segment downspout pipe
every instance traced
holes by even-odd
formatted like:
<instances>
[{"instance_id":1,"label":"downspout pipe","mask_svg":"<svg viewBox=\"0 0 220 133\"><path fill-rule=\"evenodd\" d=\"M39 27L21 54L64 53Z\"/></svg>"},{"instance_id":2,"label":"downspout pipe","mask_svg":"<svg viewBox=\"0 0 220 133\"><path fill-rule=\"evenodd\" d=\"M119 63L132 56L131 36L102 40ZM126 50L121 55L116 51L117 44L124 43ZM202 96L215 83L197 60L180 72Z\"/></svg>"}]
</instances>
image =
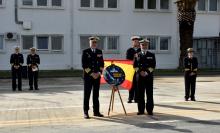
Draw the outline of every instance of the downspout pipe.
<instances>
[{"instance_id":1,"label":"downspout pipe","mask_svg":"<svg viewBox=\"0 0 220 133\"><path fill-rule=\"evenodd\" d=\"M15 23L17 24L21 24L22 26L23 22L24 21L19 21L18 18L18 0L15 0L15 6L14 4L15 12Z\"/></svg>"}]
</instances>

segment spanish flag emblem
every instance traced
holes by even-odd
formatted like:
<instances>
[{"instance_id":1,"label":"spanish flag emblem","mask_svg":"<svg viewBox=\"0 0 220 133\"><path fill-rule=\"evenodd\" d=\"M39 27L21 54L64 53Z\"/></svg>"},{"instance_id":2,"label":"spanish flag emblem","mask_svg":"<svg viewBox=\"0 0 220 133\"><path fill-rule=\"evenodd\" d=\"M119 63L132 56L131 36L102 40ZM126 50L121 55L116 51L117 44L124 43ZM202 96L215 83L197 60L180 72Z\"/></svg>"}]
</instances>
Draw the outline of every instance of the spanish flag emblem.
<instances>
[{"instance_id":1,"label":"spanish flag emblem","mask_svg":"<svg viewBox=\"0 0 220 133\"><path fill-rule=\"evenodd\" d=\"M122 68L125 74L125 80L120 86L128 90L130 90L132 86L132 82L135 71L133 67L133 61L127 60L120 60L108 59L104 61L105 67L105 68L111 65L112 64L114 64ZM106 82L104 78L102 74L101 79L101 84L107 83Z\"/></svg>"}]
</instances>

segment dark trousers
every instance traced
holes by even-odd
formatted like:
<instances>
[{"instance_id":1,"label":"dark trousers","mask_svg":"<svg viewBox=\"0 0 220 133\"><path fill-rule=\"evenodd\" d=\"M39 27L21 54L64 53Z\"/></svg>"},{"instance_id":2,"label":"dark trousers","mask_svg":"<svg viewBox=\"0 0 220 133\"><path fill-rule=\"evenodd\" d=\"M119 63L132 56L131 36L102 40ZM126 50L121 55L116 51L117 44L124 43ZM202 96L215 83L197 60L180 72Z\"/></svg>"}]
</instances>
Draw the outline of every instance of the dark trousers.
<instances>
[{"instance_id":1,"label":"dark trousers","mask_svg":"<svg viewBox=\"0 0 220 133\"><path fill-rule=\"evenodd\" d=\"M193 100L195 97L195 93L196 81L196 77L198 76L195 75L191 76L187 73L185 73L185 97L187 100L190 96Z\"/></svg>"},{"instance_id":2,"label":"dark trousers","mask_svg":"<svg viewBox=\"0 0 220 133\"><path fill-rule=\"evenodd\" d=\"M34 72L33 73L32 68L28 68L28 72L29 84L30 89L33 89L33 85L34 83L34 88L37 89L38 89L38 73L40 72L36 71Z\"/></svg>"},{"instance_id":3,"label":"dark trousers","mask_svg":"<svg viewBox=\"0 0 220 133\"><path fill-rule=\"evenodd\" d=\"M84 103L83 110L84 108L84 113L88 113L89 107L89 102L92 89L93 89L93 112L95 113L99 113L99 96L100 82L100 78L96 79L94 79L90 76L85 76L84 79Z\"/></svg>"},{"instance_id":4,"label":"dark trousers","mask_svg":"<svg viewBox=\"0 0 220 133\"><path fill-rule=\"evenodd\" d=\"M148 113L154 112L153 111L154 106L153 93L153 77L154 76L150 75L146 77L143 77L139 76L138 83L138 87L139 91L137 92L139 92L138 99L138 110L140 113L144 113L145 108L145 106ZM147 97L146 103L146 107L145 104L145 92Z\"/></svg>"},{"instance_id":5,"label":"dark trousers","mask_svg":"<svg viewBox=\"0 0 220 133\"><path fill-rule=\"evenodd\" d=\"M136 72L133 77L132 86L130 90L129 91L129 95L128 100L133 100L137 101L138 99L138 94L137 81Z\"/></svg>"},{"instance_id":6,"label":"dark trousers","mask_svg":"<svg viewBox=\"0 0 220 133\"><path fill-rule=\"evenodd\" d=\"M16 83L16 79L18 79L18 90L22 90L22 67L18 68L19 69L12 68L12 90L15 91L17 87Z\"/></svg>"}]
</instances>

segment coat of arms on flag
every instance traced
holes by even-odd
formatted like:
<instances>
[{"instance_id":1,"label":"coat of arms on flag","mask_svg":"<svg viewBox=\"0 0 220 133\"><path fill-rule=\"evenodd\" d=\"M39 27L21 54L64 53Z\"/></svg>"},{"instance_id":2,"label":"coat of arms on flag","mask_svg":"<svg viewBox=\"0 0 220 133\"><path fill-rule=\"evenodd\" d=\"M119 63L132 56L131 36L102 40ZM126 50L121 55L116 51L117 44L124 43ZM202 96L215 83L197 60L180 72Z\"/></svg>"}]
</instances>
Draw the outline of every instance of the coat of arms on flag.
<instances>
[{"instance_id":1,"label":"coat of arms on flag","mask_svg":"<svg viewBox=\"0 0 220 133\"><path fill-rule=\"evenodd\" d=\"M133 67L133 61L128 60L124 60L106 59L108 60L104 60L105 64L105 69L109 66L113 64L114 64L119 67L123 70L125 75L125 79L121 85L120 86L128 90L130 90L132 86L133 74L134 76L135 71ZM103 75L102 75L101 79L101 83L106 83L106 82ZM105 74L105 73L106 72L102 73Z\"/></svg>"}]
</instances>

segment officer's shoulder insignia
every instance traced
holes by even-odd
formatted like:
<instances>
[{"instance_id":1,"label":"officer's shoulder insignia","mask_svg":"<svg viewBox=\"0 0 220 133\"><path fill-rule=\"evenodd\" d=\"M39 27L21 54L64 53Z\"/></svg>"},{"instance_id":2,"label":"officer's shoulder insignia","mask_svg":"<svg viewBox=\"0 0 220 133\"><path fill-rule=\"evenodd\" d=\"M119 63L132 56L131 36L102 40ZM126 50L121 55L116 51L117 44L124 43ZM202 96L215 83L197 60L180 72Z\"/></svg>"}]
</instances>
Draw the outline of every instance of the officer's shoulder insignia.
<instances>
[{"instance_id":1,"label":"officer's shoulder insignia","mask_svg":"<svg viewBox=\"0 0 220 133\"><path fill-rule=\"evenodd\" d=\"M102 57L102 54L97 54L97 57Z\"/></svg>"},{"instance_id":2,"label":"officer's shoulder insignia","mask_svg":"<svg viewBox=\"0 0 220 133\"><path fill-rule=\"evenodd\" d=\"M91 56L88 52L86 53L88 58L91 58Z\"/></svg>"}]
</instances>

